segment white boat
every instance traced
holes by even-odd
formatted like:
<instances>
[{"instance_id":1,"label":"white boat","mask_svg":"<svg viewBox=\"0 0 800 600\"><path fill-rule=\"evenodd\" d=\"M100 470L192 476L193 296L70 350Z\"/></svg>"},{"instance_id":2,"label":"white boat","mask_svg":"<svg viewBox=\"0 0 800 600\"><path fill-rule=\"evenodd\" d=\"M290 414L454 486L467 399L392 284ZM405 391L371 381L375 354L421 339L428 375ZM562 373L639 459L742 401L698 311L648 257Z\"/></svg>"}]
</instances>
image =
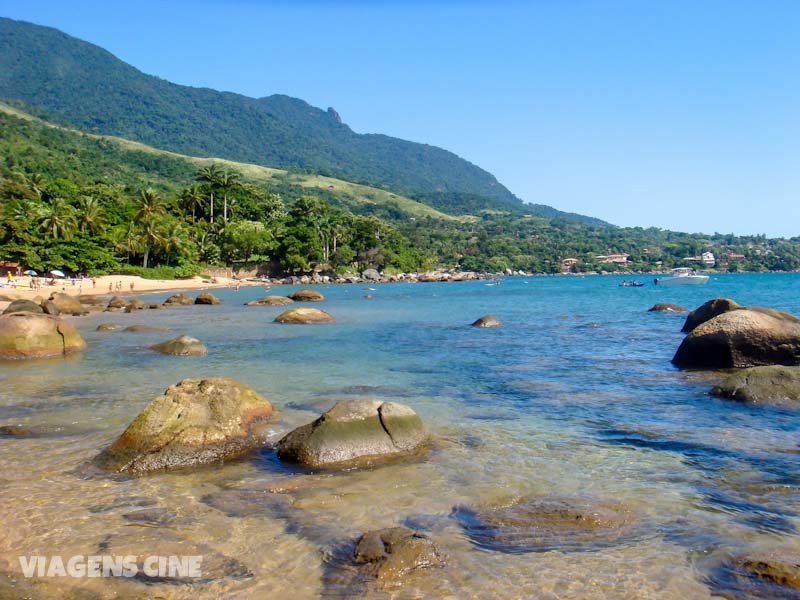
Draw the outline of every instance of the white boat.
<instances>
[{"instance_id":1,"label":"white boat","mask_svg":"<svg viewBox=\"0 0 800 600\"><path fill-rule=\"evenodd\" d=\"M709 276L696 274L692 268L676 268L671 270L671 277L657 278L653 282L658 285L700 285L705 284L709 281Z\"/></svg>"}]
</instances>

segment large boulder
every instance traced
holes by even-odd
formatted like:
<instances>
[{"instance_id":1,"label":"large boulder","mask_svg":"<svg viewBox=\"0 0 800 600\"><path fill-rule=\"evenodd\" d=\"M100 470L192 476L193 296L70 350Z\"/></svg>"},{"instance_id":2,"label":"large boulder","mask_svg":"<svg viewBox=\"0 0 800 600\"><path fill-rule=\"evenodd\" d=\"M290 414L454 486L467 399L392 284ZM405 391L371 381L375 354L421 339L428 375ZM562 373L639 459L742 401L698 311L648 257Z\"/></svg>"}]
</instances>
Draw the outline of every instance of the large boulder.
<instances>
[{"instance_id":1,"label":"large boulder","mask_svg":"<svg viewBox=\"0 0 800 600\"><path fill-rule=\"evenodd\" d=\"M86 294L78 296L78 300L84 305L89 305L107 307L108 298L103 296L98 295Z\"/></svg>"},{"instance_id":2,"label":"large boulder","mask_svg":"<svg viewBox=\"0 0 800 600\"><path fill-rule=\"evenodd\" d=\"M363 271L362 274L362 278L368 281L380 281L382 278L381 274L375 269L371 268Z\"/></svg>"},{"instance_id":3,"label":"large boulder","mask_svg":"<svg viewBox=\"0 0 800 600\"><path fill-rule=\"evenodd\" d=\"M669 303L657 303L647 311L652 312L662 312L679 313L683 313L690 312L686 308L680 305Z\"/></svg>"},{"instance_id":4,"label":"large boulder","mask_svg":"<svg viewBox=\"0 0 800 600\"><path fill-rule=\"evenodd\" d=\"M275 322L293 324L308 324L331 323L335 322L334 318L326 312L318 309L297 307L286 310L280 314L275 318Z\"/></svg>"},{"instance_id":5,"label":"large boulder","mask_svg":"<svg viewBox=\"0 0 800 600\"><path fill-rule=\"evenodd\" d=\"M50 301L53 302L61 314L65 314L78 316L88 314L88 309L81 304L77 297L64 293L55 292L50 297Z\"/></svg>"},{"instance_id":6,"label":"large boulder","mask_svg":"<svg viewBox=\"0 0 800 600\"><path fill-rule=\"evenodd\" d=\"M278 306L290 304L295 301L290 298L285 296L273 295L264 297L244 303L247 306Z\"/></svg>"},{"instance_id":7,"label":"large boulder","mask_svg":"<svg viewBox=\"0 0 800 600\"><path fill-rule=\"evenodd\" d=\"M40 305L44 313L53 316L57 316L61 313L55 303L50 300L43 300Z\"/></svg>"},{"instance_id":8,"label":"large boulder","mask_svg":"<svg viewBox=\"0 0 800 600\"><path fill-rule=\"evenodd\" d=\"M324 300L324 296L319 292L315 290L311 289L302 289L292 293L287 296L294 301L303 302L316 302Z\"/></svg>"},{"instance_id":9,"label":"large boulder","mask_svg":"<svg viewBox=\"0 0 800 600\"><path fill-rule=\"evenodd\" d=\"M295 429L280 440L277 447L279 459L309 467L335 467L361 463L368 464L377 459L410 454L425 448L429 435L420 418L411 408L401 404L366 398L339 402L315 421Z\"/></svg>"},{"instance_id":10,"label":"large boulder","mask_svg":"<svg viewBox=\"0 0 800 600\"><path fill-rule=\"evenodd\" d=\"M706 302L699 307L689 313L682 328L681 332L690 332L703 323L721 314L734 310L740 309L742 307L733 300L726 298L715 298Z\"/></svg>"},{"instance_id":11,"label":"large boulder","mask_svg":"<svg viewBox=\"0 0 800 600\"><path fill-rule=\"evenodd\" d=\"M113 296L108 302L106 310L111 311L124 310L128 304L126 300L121 297L117 296Z\"/></svg>"},{"instance_id":12,"label":"large boulder","mask_svg":"<svg viewBox=\"0 0 800 600\"><path fill-rule=\"evenodd\" d=\"M429 538L404 527L394 527L365 533L358 539L354 552L354 559L357 564L364 565L363 575L376 578L379 587L394 587L402 584L403 578L417 570L443 566L445 562L444 556Z\"/></svg>"},{"instance_id":13,"label":"large boulder","mask_svg":"<svg viewBox=\"0 0 800 600\"><path fill-rule=\"evenodd\" d=\"M151 349L164 354L180 356L199 356L207 354L208 349L197 339L184 334L173 339L149 346Z\"/></svg>"},{"instance_id":14,"label":"large boulder","mask_svg":"<svg viewBox=\"0 0 800 600\"><path fill-rule=\"evenodd\" d=\"M796 367L776 366L758 366L737 371L731 374L711 390L712 395L746 402L765 403L788 401L795 402L800 402L800 368Z\"/></svg>"},{"instance_id":15,"label":"large boulder","mask_svg":"<svg viewBox=\"0 0 800 600\"><path fill-rule=\"evenodd\" d=\"M186 379L167 389L164 394L153 399L111 446L101 452L95 459L96 464L106 470L133 474L212 463L246 454L263 443L256 426L274 414L271 404L251 388L230 378L209 378L205 379Z\"/></svg>"},{"instance_id":16,"label":"large boulder","mask_svg":"<svg viewBox=\"0 0 800 600\"><path fill-rule=\"evenodd\" d=\"M689 313L682 329L683 332L690 332L700 325L721 314L732 311L745 309L770 315L776 318L798 323L800 319L787 312L769 308L756 306L742 306L730 299L726 298L715 298L705 303Z\"/></svg>"},{"instance_id":17,"label":"large boulder","mask_svg":"<svg viewBox=\"0 0 800 600\"><path fill-rule=\"evenodd\" d=\"M675 365L682 368L736 368L766 365L800 365L800 323L750 309L735 309L719 315L693 329L684 339L672 360Z\"/></svg>"},{"instance_id":18,"label":"large boulder","mask_svg":"<svg viewBox=\"0 0 800 600\"><path fill-rule=\"evenodd\" d=\"M492 328L501 326L502 322L493 315L486 315L481 317L475 321L471 324L473 327L484 328Z\"/></svg>"},{"instance_id":19,"label":"large boulder","mask_svg":"<svg viewBox=\"0 0 800 600\"><path fill-rule=\"evenodd\" d=\"M73 325L52 316L27 312L5 314L0 317L0 359L17 359L36 358L69 354L86 349L86 344Z\"/></svg>"},{"instance_id":20,"label":"large boulder","mask_svg":"<svg viewBox=\"0 0 800 600\"><path fill-rule=\"evenodd\" d=\"M164 302L165 305L193 305L196 301L184 293L177 293L168 297Z\"/></svg>"},{"instance_id":21,"label":"large boulder","mask_svg":"<svg viewBox=\"0 0 800 600\"><path fill-rule=\"evenodd\" d=\"M3 312L3 314L8 314L18 312L43 313L44 311L40 305L30 300L24 299L18 299L11 302Z\"/></svg>"},{"instance_id":22,"label":"large boulder","mask_svg":"<svg viewBox=\"0 0 800 600\"><path fill-rule=\"evenodd\" d=\"M139 310L143 310L148 308L148 304L138 298L132 298L127 304L124 309L124 312L129 313Z\"/></svg>"},{"instance_id":23,"label":"large boulder","mask_svg":"<svg viewBox=\"0 0 800 600\"><path fill-rule=\"evenodd\" d=\"M220 300L218 299L212 294L208 292L200 292L197 296L194 302L195 304L210 305L217 305L221 304Z\"/></svg>"}]
</instances>

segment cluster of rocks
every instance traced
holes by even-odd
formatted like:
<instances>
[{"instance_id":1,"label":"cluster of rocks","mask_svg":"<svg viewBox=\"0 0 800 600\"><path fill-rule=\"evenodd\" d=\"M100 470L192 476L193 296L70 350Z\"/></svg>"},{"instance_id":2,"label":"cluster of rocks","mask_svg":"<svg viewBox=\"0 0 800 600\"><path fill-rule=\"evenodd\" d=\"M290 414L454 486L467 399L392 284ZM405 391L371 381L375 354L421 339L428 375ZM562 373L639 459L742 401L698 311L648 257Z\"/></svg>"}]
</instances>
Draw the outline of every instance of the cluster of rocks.
<instances>
[{"instance_id":1,"label":"cluster of rocks","mask_svg":"<svg viewBox=\"0 0 800 600\"><path fill-rule=\"evenodd\" d=\"M93 459L94 465L105 471L139 476L154 472L195 467L243 457L265 447L264 431L275 415L272 405L252 388L230 378L183 379L151 401L116 440ZM418 456L427 449L430 436L418 415L408 406L366 398L340 402L317 419L286 434L277 444L277 455L281 460L307 468L351 468L355 466L376 466L389 459L400 460ZM428 537L402 526L366 532L358 539L349 561L349 569L385 588L402 585L404 578L427 568L444 566L445 556Z\"/></svg>"},{"instance_id":2,"label":"cluster of rocks","mask_svg":"<svg viewBox=\"0 0 800 600\"><path fill-rule=\"evenodd\" d=\"M382 273L375 269L367 269L360 274L324 275L316 272L312 275L294 276L274 278L259 278L258 282L280 285L337 284L391 283L396 282L448 282L469 281L481 279L493 279L503 276L529 276L533 274L522 271L516 271L508 270L504 273L491 274L468 271L438 270L415 273L406 273L390 274Z\"/></svg>"},{"instance_id":3,"label":"cluster of rocks","mask_svg":"<svg viewBox=\"0 0 800 600\"><path fill-rule=\"evenodd\" d=\"M687 315L682 331L687 333L671 361L680 368L701 369L735 369L711 393L717 396L752 402L795 401L800 400L800 319L788 312L757 306L742 306L729 298L715 298L705 303Z\"/></svg>"}]
</instances>

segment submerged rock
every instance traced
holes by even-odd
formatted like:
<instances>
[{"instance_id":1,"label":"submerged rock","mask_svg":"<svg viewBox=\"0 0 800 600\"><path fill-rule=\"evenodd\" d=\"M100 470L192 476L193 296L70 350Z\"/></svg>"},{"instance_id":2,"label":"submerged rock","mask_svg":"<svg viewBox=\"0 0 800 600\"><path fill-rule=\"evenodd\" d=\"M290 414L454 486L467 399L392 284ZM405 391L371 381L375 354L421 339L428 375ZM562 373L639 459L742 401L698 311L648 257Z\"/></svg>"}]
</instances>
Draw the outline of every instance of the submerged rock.
<instances>
[{"instance_id":1,"label":"submerged rock","mask_svg":"<svg viewBox=\"0 0 800 600\"><path fill-rule=\"evenodd\" d=\"M404 577L417 570L443 566L445 562L444 556L430 539L405 527L395 527L364 533L357 542L354 553L355 563L364 565L366 574L376 579L381 587L394 587L402 584Z\"/></svg>"},{"instance_id":2,"label":"submerged rock","mask_svg":"<svg viewBox=\"0 0 800 600\"><path fill-rule=\"evenodd\" d=\"M780 553L775 552L767 555L745 556L732 556L723 561L711 570L708 579L712 591L725 597L738 598L757 598L761 600L800 600L800 553Z\"/></svg>"},{"instance_id":3,"label":"submerged rock","mask_svg":"<svg viewBox=\"0 0 800 600\"><path fill-rule=\"evenodd\" d=\"M271 295L244 303L247 306L260 306L264 305L269 306L277 306L290 304L295 301L290 298L285 296Z\"/></svg>"},{"instance_id":4,"label":"submerged rock","mask_svg":"<svg viewBox=\"0 0 800 600\"><path fill-rule=\"evenodd\" d=\"M522 498L500 506L475 508L460 506L454 509L453 516L461 525L474 544L483 549L513 554L556 550L567 552L592 551L631 541L638 536L632 512L620 504L604 500L582 497L543 496Z\"/></svg>"},{"instance_id":5,"label":"submerged rock","mask_svg":"<svg viewBox=\"0 0 800 600\"><path fill-rule=\"evenodd\" d=\"M719 315L693 329L682 342L671 362L682 368L736 368L767 365L800 365L800 323L752 309L736 309Z\"/></svg>"},{"instance_id":6,"label":"submerged rock","mask_svg":"<svg viewBox=\"0 0 800 600\"><path fill-rule=\"evenodd\" d=\"M149 346L150 348L160 353L179 356L199 356L207 354L208 349L197 339L184 334L173 339Z\"/></svg>"},{"instance_id":7,"label":"submerged rock","mask_svg":"<svg viewBox=\"0 0 800 600\"><path fill-rule=\"evenodd\" d=\"M167 328L155 326L147 325L132 325L125 328L124 331L133 332L165 332L169 331Z\"/></svg>"},{"instance_id":8,"label":"submerged rock","mask_svg":"<svg viewBox=\"0 0 800 600\"><path fill-rule=\"evenodd\" d=\"M690 312L686 308L680 305L669 303L657 303L647 311L650 312L664 312L679 313L683 313Z\"/></svg>"},{"instance_id":9,"label":"submerged rock","mask_svg":"<svg viewBox=\"0 0 800 600\"><path fill-rule=\"evenodd\" d=\"M167 298L164 302L165 305L192 305L196 302L191 297L183 293L177 293Z\"/></svg>"},{"instance_id":10,"label":"submerged rock","mask_svg":"<svg viewBox=\"0 0 800 600\"><path fill-rule=\"evenodd\" d=\"M96 331L112 331L117 330L122 328L122 325L115 323L102 323L97 326Z\"/></svg>"},{"instance_id":11,"label":"submerged rock","mask_svg":"<svg viewBox=\"0 0 800 600\"><path fill-rule=\"evenodd\" d=\"M49 300L53 303L61 314L68 314L78 316L88 314L88 309L81 304L77 297L71 296L65 293L52 293Z\"/></svg>"},{"instance_id":12,"label":"submerged rock","mask_svg":"<svg viewBox=\"0 0 800 600\"><path fill-rule=\"evenodd\" d=\"M800 402L800 368L783 366L759 366L741 370L733 373L710 391L712 395L746 402L763 403L787 401Z\"/></svg>"},{"instance_id":13,"label":"submerged rock","mask_svg":"<svg viewBox=\"0 0 800 600\"><path fill-rule=\"evenodd\" d=\"M21 313L12 313L0 316L0 359L16 359L37 358L69 354L86 349L86 344L73 325L50 315L23 312Z\"/></svg>"},{"instance_id":14,"label":"submerged rock","mask_svg":"<svg viewBox=\"0 0 800 600\"><path fill-rule=\"evenodd\" d=\"M336 320L328 313L319 309L298 307L289 309L283 312L275 318L275 322L294 324L309 324L332 323Z\"/></svg>"},{"instance_id":15,"label":"submerged rock","mask_svg":"<svg viewBox=\"0 0 800 600\"><path fill-rule=\"evenodd\" d=\"M217 305L221 304L220 300L218 299L212 294L208 292L200 292L197 296L193 304L210 305Z\"/></svg>"},{"instance_id":16,"label":"submerged rock","mask_svg":"<svg viewBox=\"0 0 800 600\"><path fill-rule=\"evenodd\" d=\"M277 447L278 457L285 461L311 467L345 466L356 463L370 463L375 459L407 455L424 448L430 437L418 415L410 408L401 404L370 399L357 399L339 402L315 421L295 429L280 440Z\"/></svg>"},{"instance_id":17,"label":"submerged rock","mask_svg":"<svg viewBox=\"0 0 800 600\"><path fill-rule=\"evenodd\" d=\"M319 292L315 290L309 289L302 289L292 293L287 296L293 301L306 302L315 302L324 300L324 296Z\"/></svg>"},{"instance_id":18,"label":"submerged rock","mask_svg":"<svg viewBox=\"0 0 800 600\"><path fill-rule=\"evenodd\" d=\"M205 379L186 379L167 389L164 394L153 399L111 446L101 452L95 459L96 464L105 470L135 474L158 470L195 466L244 455L260 445L261 440L254 430L254 425L269 418L274 412L271 404L251 388L230 378L209 378Z\"/></svg>"},{"instance_id":19,"label":"submerged rock","mask_svg":"<svg viewBox=\"0 0 800 600\"><path fill-rule=\"evenodd\" d=\"M471 324L473 327L484 328L490 328L502 326L502 322L493 315L486 315L481 317L475 321Z\"/></svg>"},{"instance_id":20,"label":"submerged rock","mask_svg":"<svg viewBox=\"0 0 800 600\"><path fill-rule=\"evenodd\" d=\"M8 314L16 312L44 313L44 309L40 305L30 300L24 299L19 299L11 302L2 313L4 314Z\"/></svg>"}]
</instances>

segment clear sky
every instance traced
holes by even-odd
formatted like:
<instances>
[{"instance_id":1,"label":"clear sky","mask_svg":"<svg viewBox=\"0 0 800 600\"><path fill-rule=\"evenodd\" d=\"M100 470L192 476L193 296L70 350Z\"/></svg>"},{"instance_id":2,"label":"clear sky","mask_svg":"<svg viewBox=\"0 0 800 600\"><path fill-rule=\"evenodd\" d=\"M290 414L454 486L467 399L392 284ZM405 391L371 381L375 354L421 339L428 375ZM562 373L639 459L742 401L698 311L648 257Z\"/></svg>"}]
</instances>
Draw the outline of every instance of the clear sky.
<instances>
[{"instance_id":1,"label":"clear sky","mask_svg":"<svg viewBox=\"0 0 800 600\"><path fill-rule=\"evenodd\" d=\"M661 227L685 231L763 233L772 236L800 236L800 1L674 0L533 0L529 1L433 0L138 1L0 0L0 15L52 26L101 46L143 71L175 82L259 96L281 93L299 97L324 109L332 105L355 131L386 134L445 147L491 172L523 200L599 217L619 225Z\"/></svg>"}]
</instances>

